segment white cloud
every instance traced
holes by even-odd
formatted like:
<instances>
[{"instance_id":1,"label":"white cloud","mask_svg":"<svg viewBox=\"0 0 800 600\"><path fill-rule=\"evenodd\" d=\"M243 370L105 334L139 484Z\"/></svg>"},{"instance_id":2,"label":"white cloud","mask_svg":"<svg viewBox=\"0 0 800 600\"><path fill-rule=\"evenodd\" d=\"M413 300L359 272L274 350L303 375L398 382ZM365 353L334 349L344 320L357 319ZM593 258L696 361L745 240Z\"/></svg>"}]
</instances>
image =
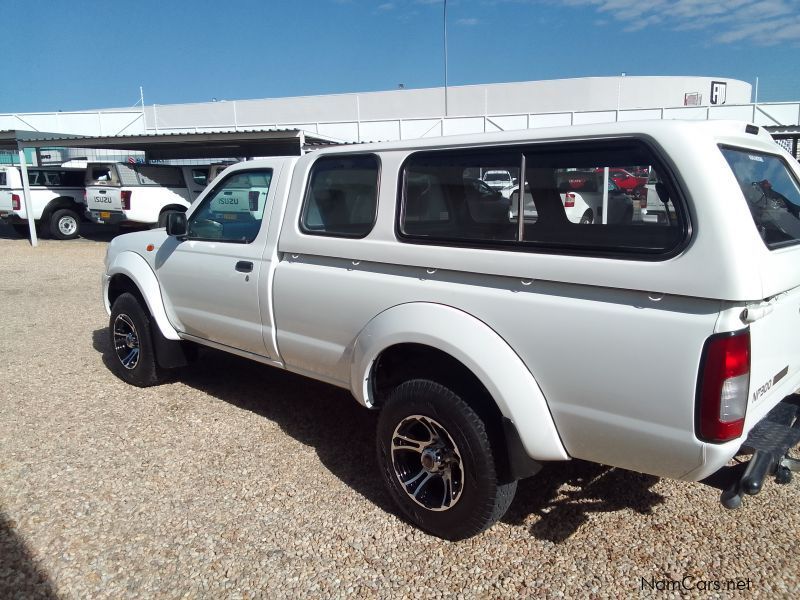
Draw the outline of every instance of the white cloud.
<instances>
[{"instance_id":1,"label":"white cloud","mask_svg":"<svg viewBox=\"0 0 800 600\"><path fill-rule=\"evenodd\" d=\"M384 12L393 10L395 8L395 4L390 2L386 3L384 3L379 5L376 9L377 11Z\"/></svg>"},{"instance_id":2,"label":"white cloud","mask_svg":"<svg viewBox=\"0 0 800 600\"><path fill-rule=\"evenodd\" d=\"M479 19L475 18L462 18L457 20L455 24L461 26L474 26L479 24Z\"/></svg>"},{"instance_id":3,"label":"white cloud","mask_svg":"<svg viewBox=\"0 0 800 600\"><path fill-rule=\"evenodd\" d=\"M674 30L707 30L711 33L710 39L719 43L730 43L745 42L757 45L771 45L788 42L800 42L800 3L796 0L648 0L562 0L558 4L576 7L591 6L605 18L619 23L625 31L636 31L657 25Z\"/></svg>"}]
</instances>

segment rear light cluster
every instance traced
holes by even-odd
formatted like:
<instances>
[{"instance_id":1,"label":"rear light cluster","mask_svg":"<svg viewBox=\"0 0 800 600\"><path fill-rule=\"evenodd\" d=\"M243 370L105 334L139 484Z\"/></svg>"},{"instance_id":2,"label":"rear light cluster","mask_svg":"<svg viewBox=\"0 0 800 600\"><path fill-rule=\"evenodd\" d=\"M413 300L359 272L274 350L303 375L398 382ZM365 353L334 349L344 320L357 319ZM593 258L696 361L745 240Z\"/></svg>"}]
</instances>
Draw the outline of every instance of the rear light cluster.
<instances>
[{"instance_id":1,"label":"rear light cluster","mask_svg":"<svg viewBox=\"0 0 800 600\"><path fill-rule=\"evenodd\" d=\"M16 210L17 211L21 210L21 203L20 196L17 194L13 194L11 195L12 203L12 210Z\"/></svg>"},{"instance_id":2,"label":"rear light cluster","mask_svg":"<svg viewBox=\"0 0 800 600\"><path fill-rule=\"evenodd\" d=\"M698 415L697 432L699 438L705 441L717 443L726 442L740 437L743 432L748 400L750 373L750 330L743 330L738 332L716 335L709 338L706 343L701 361L701 369L697 400Z\"/></svg>"},{"instance_id":3,"label":"rear light cluster","mask_svg":"<svg viewBox=\"0 0 800 600\"><path fill-rule=\"evenodd\" d=\"M575 194L573 193L566 193L564 199L564 207L566 208L570 208L574 207L575 203Z\"/></svg>"},{"instance_id":4,"label":"rear light cluster","mask_svg":"<svg viewBox=\"0 0 800 600\"><path fill-rule=\"evenodd\" d=\"M251 191L248 193L249 209L252 212L258 212L258 203L260 192L258 191Z\"/></svg>"},{"instance_id":5,"label":"rear light cluster","mask_svg":"<svg viewBox=\"0 0 800 600\"><path fill-rule=\"evenodd\" d=\"M647 200L647 195L645 194L641 196L640 201L640 209L646 209L648 205Z\"/></svg>"},{"instance_id":6,"label":"rear light cluster","mask_svg":"<svg viewBox=\"0 0 800 600\"><path fill-rule=\"evenodd\" d=\"M123 210L131 210L131 204L132 190L122 190L121 193L121 204Z\"/></svg>"}]
</instances>

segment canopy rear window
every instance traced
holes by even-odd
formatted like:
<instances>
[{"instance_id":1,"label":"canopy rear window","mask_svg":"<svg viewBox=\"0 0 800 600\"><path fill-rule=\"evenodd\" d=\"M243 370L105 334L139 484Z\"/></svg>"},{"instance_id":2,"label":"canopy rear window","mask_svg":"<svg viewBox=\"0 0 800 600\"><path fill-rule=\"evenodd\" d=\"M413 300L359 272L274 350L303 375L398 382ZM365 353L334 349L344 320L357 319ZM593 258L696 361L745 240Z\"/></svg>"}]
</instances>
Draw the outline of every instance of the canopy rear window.
<instances>
[{"instance_id":1,"label":"canopy rear window","mask_svg":"<svg viewBox=\"0 0 800 600\"><path fill-rule=\"evenodd\" d=\"M731 168L748 204L753 220L764 243L771 250L798 243L800 239L800 186L784 160L778 156L745 149L722 147L721 151Z\"/></svg>"}]
</instances>

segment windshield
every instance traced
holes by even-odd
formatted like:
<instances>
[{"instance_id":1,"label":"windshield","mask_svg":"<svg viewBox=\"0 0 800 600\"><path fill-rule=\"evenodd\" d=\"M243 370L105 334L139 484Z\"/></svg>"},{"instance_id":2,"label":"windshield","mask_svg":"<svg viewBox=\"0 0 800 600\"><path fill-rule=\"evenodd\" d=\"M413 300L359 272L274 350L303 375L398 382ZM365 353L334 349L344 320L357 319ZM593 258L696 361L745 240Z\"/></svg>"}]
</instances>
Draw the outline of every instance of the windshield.
<instances>
[{"instance_id":1,"label":"windshield","mask_svg":"<svg viewBox=\"0 0 800 600\"><path fill-rule=\"evenodd\" d=\"M507 182L511 180L510 174L506 172L487 172L484 178L484 181L490 181L494 182L501 181Z\"/></svg>"},{"instance_id":2,"label":"windshield","mask_svg":"<svg viewBox=\"0 0 800 600\"><path fill-rule=\"evenodd\" d=\"M721 150L732 170L748 203L755 225L768 248L773 249L797 243L800 239L800 186L782 158L774 155L742 149L722 148Z\"/></svg>"}]
</instances>

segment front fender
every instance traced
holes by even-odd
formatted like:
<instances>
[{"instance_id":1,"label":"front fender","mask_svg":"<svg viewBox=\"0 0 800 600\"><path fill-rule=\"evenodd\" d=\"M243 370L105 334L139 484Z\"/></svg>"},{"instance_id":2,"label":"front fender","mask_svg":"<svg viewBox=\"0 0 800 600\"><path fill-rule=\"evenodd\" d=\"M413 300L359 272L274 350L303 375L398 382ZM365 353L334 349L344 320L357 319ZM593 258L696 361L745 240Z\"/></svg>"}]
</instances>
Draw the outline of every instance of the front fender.
<instances>
[{"instance_id":1,"label":"front fender","mask_svg":"<svg viewBox=\"0 0 800 600\"><path fill-rule=\"evenodd\" d=\"M181 338L178 333L172 326L168 320L163 301L159 284L155 274L145 259L133 251L124 251L117 254L108 266L103 282L103 292L106 308L110 313L110 303L108 293L110 281L113 276L119 274L124 275L131 279L140 291L154 320L164 337L169 340L180 340Z\"/></svg>"},{"instance_id":2,"label":"front fender","mask_svg":"<svg viewBox=\"0 0 800 600\"><path fill-rule=\"evenodd\" d=\"M568 456L561 442L545 399L536 381L526 366L505 340L483 322L464 312L441 304L418 302L395 306L374 317L359 334L354 346L351 368L351 391L358 401L366 406L372 405L370 376L374 362L384 350L396 344L413 343L426 345L445 352L462 363L481 381L493 398L502 414L513 422L519 433L526 452L535 460L569 460Z\"/></svg>"}]
</instances>

